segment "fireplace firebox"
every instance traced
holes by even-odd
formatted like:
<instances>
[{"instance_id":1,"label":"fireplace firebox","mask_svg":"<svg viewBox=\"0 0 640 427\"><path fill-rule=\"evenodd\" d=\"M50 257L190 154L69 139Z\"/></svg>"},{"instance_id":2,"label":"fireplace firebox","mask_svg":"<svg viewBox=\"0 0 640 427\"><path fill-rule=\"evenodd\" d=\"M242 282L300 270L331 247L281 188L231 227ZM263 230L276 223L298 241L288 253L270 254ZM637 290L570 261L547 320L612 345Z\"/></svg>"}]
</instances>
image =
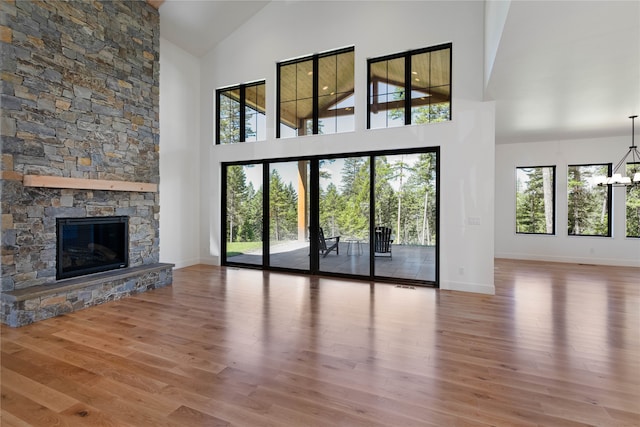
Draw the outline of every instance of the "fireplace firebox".
<instances>
[{"instance_id":1,"label":"fireplace firebox","mask_svg":"<svg viewBox=\"0 0 640 427\"><path fill-rule=\"evenodd\" d=\"M129 237L128 216L111 216L109 217L72 218L58 218L56 222L57 238L56 263L56 279L62 279L127 267L129 262Z\"/></svg>"}]
</instances>

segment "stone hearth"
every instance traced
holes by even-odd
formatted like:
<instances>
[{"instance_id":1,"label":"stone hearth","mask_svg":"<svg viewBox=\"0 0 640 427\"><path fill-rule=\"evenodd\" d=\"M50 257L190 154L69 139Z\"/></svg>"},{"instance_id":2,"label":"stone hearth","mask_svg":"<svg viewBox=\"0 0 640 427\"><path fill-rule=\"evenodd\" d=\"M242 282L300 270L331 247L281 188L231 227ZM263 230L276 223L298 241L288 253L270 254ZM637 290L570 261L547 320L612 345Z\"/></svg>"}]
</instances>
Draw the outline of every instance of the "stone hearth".
<instances>
[{"instance_id":1,"label":"stone hearth","mask_svg":"<svg viewBox=\"0 0 640 427\"><path fill-rule=\"evenodd\" d=\"M53 284L40 285L3 293L0 298L2 306L2 322L14 328L63 314L68 313L150 290L166 286L172 284L172 272L173 264L157 263L143 266L121 269L76 278L61 280Z\"/></svg>"},{"instance_id":2,"label":"stone hearth","mask_svg":"<svg viewBox=\"0 0 640 427\"><path fill-rule=\"evenodd\" d=\"M1 107L2 167L2 322L16 326L170 283L172 266L159 263L159 223L160 201L158 192L145 185L158 185L159 176L159 12L144 1L121 1L7 0L0 2ZM69 289L69 281L56 281L55 222L58 217L96 217L113 215L129 216L129 269L96 283L94 275L78 278ZM99 187L77 188L54 188L26 185L34 176L135 183L147 183L140 189L119 188L115 191Z\"/></svg>"}]
</instances>

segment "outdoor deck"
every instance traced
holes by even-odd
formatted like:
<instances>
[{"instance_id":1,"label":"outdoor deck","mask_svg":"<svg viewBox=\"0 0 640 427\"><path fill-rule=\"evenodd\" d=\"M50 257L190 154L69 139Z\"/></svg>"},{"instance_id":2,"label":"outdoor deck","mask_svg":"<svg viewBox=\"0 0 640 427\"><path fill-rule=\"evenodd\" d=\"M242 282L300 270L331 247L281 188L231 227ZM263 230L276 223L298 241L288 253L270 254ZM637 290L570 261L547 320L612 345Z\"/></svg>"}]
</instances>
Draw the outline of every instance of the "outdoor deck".
<instances>
[{"instance_id":1,"label":"outdoor deck","mask_svg":"<svg viewBox=\"0 0 640 427\"><path fill-rule=\"evenodd\" d=\"M386 254L375 257L375 274L380 277L388 277L435 282L435 246L392 245L392 258ZM332 250L326 257L320 256L320 272L369 276L370 264L370 249L369 242L360 241L358 250L358 243L353 242L349 243L345 240L339 243L339 254ZM309 270L309 249L308 242L287 242L273 247L270 259L270 266L277 267L304 270ZM228 257L227 261L231 263L242 263L254 265L262 265L262 251Z\"/></svg>"}]
</instances>

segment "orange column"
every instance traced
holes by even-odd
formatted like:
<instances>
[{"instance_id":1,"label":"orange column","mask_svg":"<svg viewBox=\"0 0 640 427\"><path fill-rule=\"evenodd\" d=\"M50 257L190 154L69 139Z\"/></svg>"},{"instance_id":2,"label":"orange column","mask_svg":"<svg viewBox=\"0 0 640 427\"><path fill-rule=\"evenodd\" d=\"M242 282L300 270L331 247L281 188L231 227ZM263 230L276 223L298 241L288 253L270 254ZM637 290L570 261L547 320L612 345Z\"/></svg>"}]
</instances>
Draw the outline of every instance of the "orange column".
<instances>
[{"instance_id":1,"label":"orange column","mask_svg":"<svg viewBox=\"0 0 640 427\"><path fill-rule=\"evenodd\" d=\"M298 161L298 207L297 211L298 215L298 241L306 241L308 231L307 214L307 184L308 180L307 173L307 161Z\"/></svg>"}]
</instances>

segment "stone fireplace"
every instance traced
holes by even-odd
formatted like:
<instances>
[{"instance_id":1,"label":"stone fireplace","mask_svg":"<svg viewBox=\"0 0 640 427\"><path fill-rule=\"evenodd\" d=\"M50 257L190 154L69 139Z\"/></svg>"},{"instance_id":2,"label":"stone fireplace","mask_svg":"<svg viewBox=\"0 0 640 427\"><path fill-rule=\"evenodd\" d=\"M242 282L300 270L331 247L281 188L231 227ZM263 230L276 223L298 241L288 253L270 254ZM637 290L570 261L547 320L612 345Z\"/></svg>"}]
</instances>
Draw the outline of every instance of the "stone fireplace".
<instances>
[{"instance_id":1,"label":"stone fireplace","mask_svg":"<svg viewBox=\"0 0 640 427\"><path fill-rule=\"evenodd\" d=\"M0 24L2 83L1 89L2 215L2 322L14 327L172 283L171 264L159 264L159 221L160 201L157 186L159 179L159 12L143 1L73 1L47 0L39 2L6 0L0 4L3 20ZM108 216L128 217L128 267L71 278L57 277L56 248L57 223L62 218L100 218Z\"/></svg>"}]
</instances>

